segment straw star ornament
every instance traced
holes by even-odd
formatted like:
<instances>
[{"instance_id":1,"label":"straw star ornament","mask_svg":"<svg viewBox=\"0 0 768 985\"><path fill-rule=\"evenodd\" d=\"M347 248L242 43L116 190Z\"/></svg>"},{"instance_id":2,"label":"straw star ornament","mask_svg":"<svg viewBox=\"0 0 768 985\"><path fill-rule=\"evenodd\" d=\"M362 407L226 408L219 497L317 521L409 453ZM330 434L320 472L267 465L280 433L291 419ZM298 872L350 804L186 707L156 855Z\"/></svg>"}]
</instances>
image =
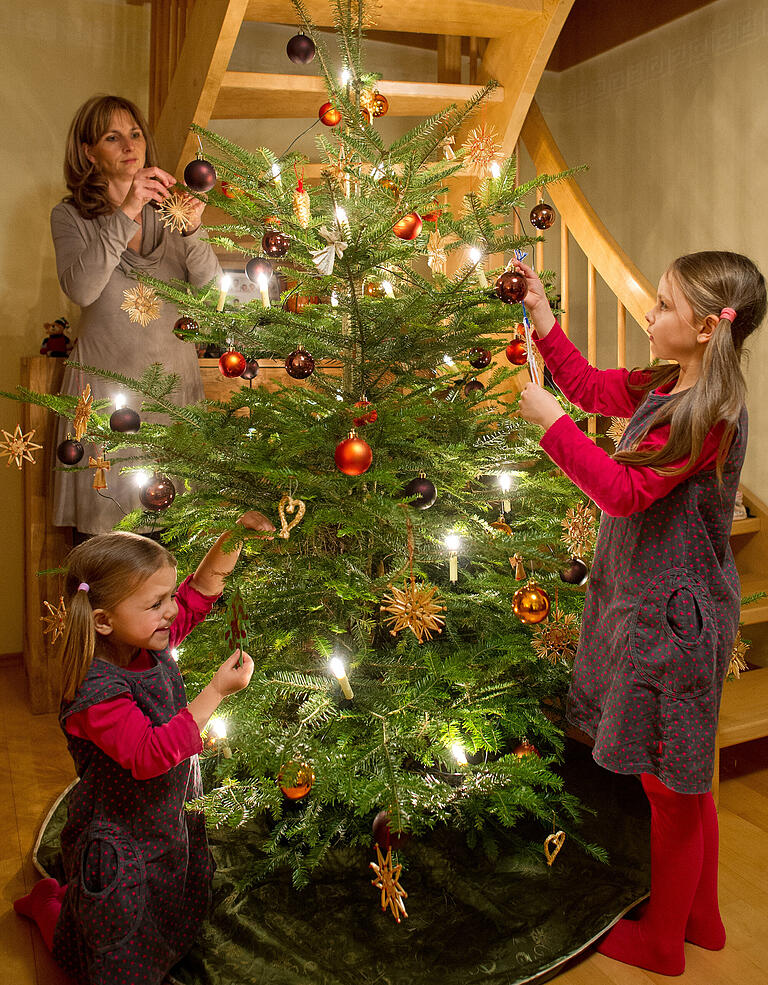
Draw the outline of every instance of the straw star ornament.
<instances>
[{"instance_id":1,"label":"straw star ornament","mask_svg":"<svg viewBox=\"0 0 768 985\"><path fill-rule=\"evenodd\" d=\"M22 433L21 426L17 425L12 435L2 428L3 440L0 441L0 455L7 456L6 466L10 466L12 459L18 468L22 468L23 461L36 462L31 452L41 449L43 446L32 441L35 432L34 428L26 433Z\"/></svg>"},{"instance_id":2,"label":"straw star ornament","mask_svg":"<svg viewBox=\"0 0 768 985\"><path fill-rule=\"evenodd\" d=\"M43 624L43 633L51 636L50 642L54 644L64 631L67 612L63 597L64 596L60 596L58 605L55 609L46 599L43 603L49 613L40 617L40 620Z\"/></svg>"},{"instance_id":3,"label":"straw star ornament","mask_svg":"<svg viewBox=\"0 0 768 985\"><path fill-rule=\"evenodd\" d=\"M391 848L387 852L386 859L382 854L378 844L376 844L377 862L368 863L377 876L371 882L374 887L381 890L381 905L383 912L389 908L397 923L401 923L401 916L408 917L403 901L408 895L399 882L402 866L398 864L393 866Z\"/></svg>"},{"instance_id":4,"label":"straw star ornament","mask_svg":"<svg viewBox=\"0 0 768 985\"><path fill-rule=\"evenodd\" d=\"M183 233L189 225L194 215L195 201L188 196L175 190L161 203L157 211L158 216L165 227Z\"/></svg>"},{"instance_id":5,"label":"straw star ornament","mask_svg":"<svg viewBox=\"0 0 768 985\"><path fill-rule=\"evenodd\" d=\"M127 289L123 292L124 300L120 308L126 311L131 322L137 323L144 327L159 317L160 309L160 302L154 290L141 282L134 288Z\"/></svg>"},{"instance_id":6,"label":"straw star ornament","mask_svg":"<svg viewBox=\"0 0 768 985\"><path fill-rule=\"evenodd\" d=\"M588 504L581 502L576 507L568 509L562 522L564 543L573 556L580 557L592 553L594 549L596 536L596 522Z\"/></svg>"},{"instance_id":7,"label":"straw star ornament","mask_svg":"<svg viewBox=\"0 0 768 985\"><path fill-rule=\"evenodd\" d=\"M81 441L87 430L89 420L92 409L93 398L91 390L90 384L86 384L85 388L79 396L74 415L73 424L76 440Z\"/></svg>"}]
</instances>

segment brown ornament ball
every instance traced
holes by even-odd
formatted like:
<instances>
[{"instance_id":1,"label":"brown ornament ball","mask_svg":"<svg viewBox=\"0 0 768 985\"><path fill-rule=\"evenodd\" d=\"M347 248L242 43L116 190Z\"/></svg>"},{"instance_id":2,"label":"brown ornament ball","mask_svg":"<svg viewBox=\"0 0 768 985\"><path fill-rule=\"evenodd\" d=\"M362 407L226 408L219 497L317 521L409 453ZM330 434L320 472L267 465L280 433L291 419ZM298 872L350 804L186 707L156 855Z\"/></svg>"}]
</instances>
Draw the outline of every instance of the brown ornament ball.
<instances>
[{"instance_id":1,"label":"brown ornament ball","mask_svg":"<svg viewBox=\"0 0 768 985\"><path fill-rule=\"evenodd\" d=\"M198 157L187 164L184 173L184 181L188 188L199 193L208 192L215 186L217 179L215 168L207 161Z\"/></svg>"},{"instance_id":2,"label":"brown ornament ball","mask_svg":"<svg viewBox=\"0 0 768 985\"><path fill-rule=\"evenodd\" d=\"M250 380L254 379L258 373L259 369L259 363L255 360L247 360L242 375L241 373L243 379Z\"/></svg>"},{"instance_id":3,"label":"brown ornament ball","mask_svg":"<svg viewBox=\"0 0 768 985\"><path fill-rule=\"evenodd\" d=\"M380 282L372 280L366 280L364 285L363 292L365 296L371 299L382 299L386 297L386 292Z\"/></svg>"},{"instance_id":4,"label":"brown ornament ball","mask_svg":"<svg viewBox=\"0 0 768 985\"><path fill-rule=\"evenodd\" d=\"M124 407L114 411L110 417L110 430L120 433L134 434L139 432L141 422L139 414L134 410L128 407Z\"/></svg>"},{"instance_id":5,"label":"brown ornament ball","mask_svg":"<svg viewBox=\"0 0 768 985\"><path fill-rule=\"evenodd\" d=\"M520 759L526 756L533 755L540 757L540 753L536 747L525 738L513 751L513 754Z\"/></svg>"},{"instance_id":6,"label":"brown ornament ball","mask_svg":"<svg viewBox=\"0 0 768 985\"><path fill-rule=\"evenodd\" d=\"M302 32L300 32L289 39L286 46L286 54L293 63L298 64L308 64L314 59L316 52L316 47L312 39Z\"/></svg>"},{"instance_id":7,"label":"brown ornament ball","mask_svg":"<svg viewBox=\"0 0 768 985\"><path fill-rule=\"evenodd\" d=\"M372 825L372 833L374 841L385 853L390 848L396 850L409 840L410 835L405 832L392 833L390 825L391 821L389 814L386 810L382 810L376 816Z\"/></svg>"},{"instance_id":8,"label":"brown ornament ball","mask_svg":"<svg viewBox=\"0 0 768 985\"><path fill-rule=\"evenodd\" d=\"M315 775L310 765L304 762L298 763L289 760L281 769L277 779L281 790L286 797L291 800L300 800L310 792L315 780Z\"/></svg>"},{"instance_id":9,"label":"brown ornament ball","mask_svg":"<svg viewBox=\"0 0 768 985\"><path fill-rule=\"evenodd\" d=\"M334 127L340 123L342 119L342 115L341 111L333 106L331 102L325 102L320 108L318 112L318 116L320 120L325 126Z\"/></svg>"},{"instance_id":10,"label":"brown ornament ball","mask_svg":"<svg viewBox=\"0 0 768 985\"><path fill-rule=\"evenodd\" d=\"M421 231L423 223L421 217L415 212L410 212L405 215L393 225L393 231L397 237L407 241L415 239Z\"/></svg>"},{"instance_id":11,"label":"brown ornament ball","mask_svg":"<svg viewBox=\"0 0 768 985\"><path fill-rule=\"evenodd\" d=\"M284 310L298 314L302 312L308 304L315 304L319 303L319 296L304 296L293 292L285 301L283 305Z\"/></svg>"},{"instance_id":12,"label":"brown ornament ball","mask_svg":"<svg viewBox=\"0 0 768 985\"><path fill-rule=\"evenodd\" d=\"M514 593L512 601L513 613L523 622L530 624L536 624L543 621L548 615L550 608L550 600L546 591L534 582L529 582Z\"/></svg>"},{"instance_id":13,"label":"brown ornament ball","mask_svg":"<svg viewBox=\"0 0 768 985\"><path fill-rule=\"evenodd\" d=\"M155 473L147 485L141 488L139 495L139 500L144 508L153 511L160 511L169 507L175 498L176 492L174 485L168 477Z\"/></svg>"},{"instance_id":14,"label":"brown ornament ball","mask_svg":"<svg viewBox=\"0 0 768 985\"><path fill-rule=\"evenodd\" d=\"M490 351L481 347L473 347L468 354L468 360L471 366L477 369L484 369L490 364L492 356Z\"/></svg>"},{"instance_id":15,"label":"brown ornament ball","mask_svg":"<svg viewBox=\"0 0 768 985\"><path fill-rule=\"evenodd\" d=\"M265 233L262 239L262 248L265 255L270 258L282 258L287 254L290 247L290 238L282 232L271 230Z\"/></svg>"},{"instance_id":16,"label":"brown ornament ball","mask_svg":"<svg viewBox=\"0 0 768 985\"><path fill-rule=\"evenodd\" d=\"M555 221L556 215L555 211L551 205L542 202L533 207L530 213L530 222L536 228L543 231L551 227Z\"/></svg>"},{"instance_id":17,"label":"brown ornament ball","mask_svg":"<svg viewBox=\"0 0 768 985\"><path fill-rule=\"evenodd\" d=\"M300 346L285 359L285 368L288 375L295 379L306 379L313 373L315 366L315 362L313 358L304 348Z\"/></svg>"},{"instance_id":18,"label":"brown ornament ball","mask_svg":"<svg viewBox=\"0 0 768 985\"><path fill-rule=\"evenodd\" d=\"M260 257L253 257L246 263L245 270L246 276L254 283L258 283L259 277L263 276L269 279L273 273L273 268L270 262L266 258Z\"/></svg>"},{"instance_id":19,"label":"brown ornament ball","mask_svg":"<svg viewBox=\"0 0 768 985\"><path fill-rule=\"evenodd\" d=\"M173 331L176 336L183 340L186 336L182 333L189 332L193 332L197 333L200 329L199 325L195 319L189 316L181 316L175 323L173 327Z\"/></svg>"},{"instance_id":20,"label":"brown ornament ball","mask_svg":"<svg viewBox=\"0 0 768 985\"><path fill-rule=\"evenodd\" d=\"M509 270L502 273L495 282L495 290L498 297L503 301L510 304L522 302L525 297L527 292L527 285L526 280L523 274L513 270Z\"/></svg>"},{"instance_id":21,"label":"brown ornament ball","mask_svg":"<svg viewBox=\"0 0 768 985\"><path fill-rule=\"evenodd\" d=\"M485 388L482 382L476 379L472 379L465 384L463 390L465 396L467 396L484 391Z\"/></svg>"},{"instance_id":22,"label":"brown ornament ball","mask_svg":"<svg viewBox=\"0 0 768 985\"><path fill-rule=\"evenodd\" d=\"M527 345L524 339L514 338L509 343L506 348L506 356L509 362L516 366L520 366L526 364L528 356L527 351Z\"/></svg>"},{"instance_id":23,"label":"brown ornament ball","mask_svg":"<svg viewBox=\"0 0 768 985\"><path fill-rule=\"evenodd\" d=\"M61 463L71 466L75 465L83 458L84 452L84 447L81 442L70 438L67 438L58 445L56 452L57 457Z\"/></svg>"},{"instance_id":24,"label":"brown ornament ball","mask_svg":"<svg viewBox=\"0 0 768 985\"><path fill-rule=\"evenodd\" d=\"M589 573L589 566L580 558L576 557L572 557L564 568L560 569L559 576L566 583L579 586L584 585L588 579Z\"/></svg>"},{"instance_id":25,"label":"brown ornament ball","mask_svg":"<svg viewBox=\"0 0 768 985\"><path fill-rule=\"evenodd\" d=\"M349 437L343 440L336 446L334 458L337 468L347 476L358 476L366 472L372 463L372 450L367 442L352 433Z\"/></svg>"},{"instance_id":26,"label":"brown ornament ball","mask_svg":"<svg viewBox=\"0 0 768 985\"><path fill-rule=\"evenodd\" d=\"M234 378L241 377L246 366L246 359L239 351L230 350L223 353L219 359L219 369L223 376L227 378Z\"/></svg>"}]
</instances>

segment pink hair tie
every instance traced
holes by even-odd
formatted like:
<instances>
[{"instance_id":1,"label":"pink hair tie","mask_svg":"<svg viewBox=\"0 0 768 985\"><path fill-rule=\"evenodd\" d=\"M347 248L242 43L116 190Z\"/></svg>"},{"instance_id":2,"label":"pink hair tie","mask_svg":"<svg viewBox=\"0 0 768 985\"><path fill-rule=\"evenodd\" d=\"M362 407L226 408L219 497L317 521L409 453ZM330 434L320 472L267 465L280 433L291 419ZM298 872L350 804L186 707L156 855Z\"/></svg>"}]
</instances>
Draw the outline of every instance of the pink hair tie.
<instances>
[{"instance_id":1,"label":"pink hair tie","mask_svg":"<svg viewBox=\"0 0 768 985\"><path fill-rule=\"evenodd\" d=\"M737 316L737 312L733 308L729 307L724 307L720 314L720 318L727 320L732 325Z\"/></svg>"},{"instance_id":2,"label":"pink hair tie","mask_svg":"<svg viewBox=\"0 0 768 985\"><path fill-rule=\"evenodd\" d=\"M87 593L89 592L89 590L90 586L86 583L85 582L81 582L78 586L77 591L83 591Z\"/></svg>"}]
</instances>

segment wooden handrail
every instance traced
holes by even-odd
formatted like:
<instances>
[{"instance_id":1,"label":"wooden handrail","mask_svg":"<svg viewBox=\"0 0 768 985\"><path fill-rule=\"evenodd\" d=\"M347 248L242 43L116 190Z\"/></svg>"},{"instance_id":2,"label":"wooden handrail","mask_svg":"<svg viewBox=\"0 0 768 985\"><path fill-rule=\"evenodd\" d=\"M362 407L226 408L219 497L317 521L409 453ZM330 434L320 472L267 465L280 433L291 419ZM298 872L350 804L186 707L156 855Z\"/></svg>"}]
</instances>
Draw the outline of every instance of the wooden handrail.
<instances>
[{"instance_id":1,"label":"wooden handrail","mask_svg":"<svg viewBox=\"0 0 768 985\"><path fill-rule=\"evenodd\" d=\"M640 326L647 332L644 314L655 302L655 289L625 253L608 231L588 201L575 179L569 178L548 186L547 191L568 229L601 277ZM520 133L538 174L555 174L568 169L567 165L535 101L533 100Z\"/></svg>"}]
</instances>

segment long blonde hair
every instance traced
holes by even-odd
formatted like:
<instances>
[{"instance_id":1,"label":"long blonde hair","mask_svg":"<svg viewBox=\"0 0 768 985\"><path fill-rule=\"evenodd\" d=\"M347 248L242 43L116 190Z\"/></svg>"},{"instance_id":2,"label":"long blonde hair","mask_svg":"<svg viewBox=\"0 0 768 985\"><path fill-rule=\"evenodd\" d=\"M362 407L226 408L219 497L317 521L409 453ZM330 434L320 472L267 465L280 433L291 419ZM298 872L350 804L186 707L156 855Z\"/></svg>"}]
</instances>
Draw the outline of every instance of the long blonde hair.
<instances>
[{"instance_id":1,"label":"long blonde hair","mask_svg":"<svg viewBox=\"0 0 768 985\"><path fill-rule=\"evenodd\" d=\"M67 615L60 650L62 665L62 701L72 701L86 676L95 655L96 637L93 609L112 609L133 592L140 583L164 566L176 567L175 558L166 548L152 539L128 532L112 532L93 537L74 548L66 560L67 571L64 592ZM77 590L82 583L88 584L88 590Z\"/></svg>"},{"instance_id":2,"label":"long blonde hair","mask_svg":"<svg viewBox=\"0 0 768 985\"><path fill-rule=\"evenodd\" d=\"M680 474L699 458L706 435L721 421L725 425L718 447L716 471L719 480L746 398L746 385L741 366L744 342L759 326L766 314L766 284L763 276L751 260L740 254L723 251L703 251L678 257L670 266L666 274L689 303L697 323L712 314L720 315L723 308L732 307L737 313L734 322L720 318L706 346L699 378L693 386L669 398L650 417L629 448L617 452L613 457L620 462L650 466L662 474ZM634 389L646 394L678 377L679 366L666 364L633 371L630 378ZM667 424L671 427L664 447L649 450L637 449L651 430ZM684 464L675 469L670 463L684 459Z\"/></svg>"},{"instance_id":3,"label":"long blonde hair","mask_svg":"<svg viewBox=\"0 0 768 985\"><path fill-rule=\"evenodd\" d=\"M71 194L63 200L74 204L83 217L88 218L110 214L114 211L114 205L108 197L108 183L96 166L87 157L84 145L94 146L110 128L115 112L124 112L133 119L142 131L146 144L145 168L154 165L157 160L157 153L153 137L144 116L134 103L123 97L107 95L90 97L77 111L69 129L66 144L64 167L65 182Z\"/></svg>"}]
</instances>

